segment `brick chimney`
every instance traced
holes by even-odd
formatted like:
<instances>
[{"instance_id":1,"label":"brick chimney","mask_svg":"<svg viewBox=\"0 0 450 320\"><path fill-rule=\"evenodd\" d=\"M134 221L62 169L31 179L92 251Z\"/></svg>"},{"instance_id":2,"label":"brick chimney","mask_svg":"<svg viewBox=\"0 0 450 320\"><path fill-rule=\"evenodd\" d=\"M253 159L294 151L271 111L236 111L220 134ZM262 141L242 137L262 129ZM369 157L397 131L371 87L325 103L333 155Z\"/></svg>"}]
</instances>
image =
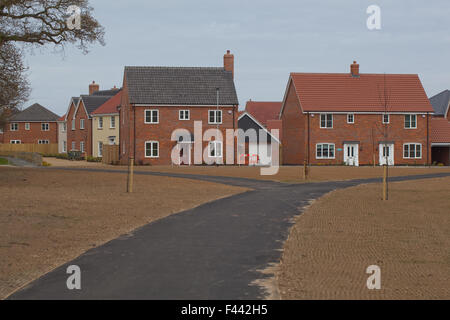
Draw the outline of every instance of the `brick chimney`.
<instances>
[{"instance_id":1,"label":"brick chimney","mask_svg":"<svg viewBox=\"0 0 450 320\"><path fill-rule=\"evenodd\" d=\"M233 75L233 79L234 77L234 55L230 53L230 50L227 50L227 52L224 56L224 69L227 71L231 71Z\"/></svg>"},{"instance_id":2,"label":"brick chimney","mask_svg":"<svg viewBox=\"0 0 450 320\"><path fill-rule=\"evenodd\" d=\"M99 84L96 84L94 80L89 86L89 95L92 95L96 92L100 90L100 88Z\"/></svg>"},{"instance_id":3,"label":"brick chimney","mask_svg":"<svg viewBox=\"0 0 450 320\"><path fill-rule=\"evenodd\" d=\"M358 77L360 76L359 69L359 63L358 65L356 61L353 61L353 64L351 66L351 73L353 77Z\"/></svg>"}]
</instances>

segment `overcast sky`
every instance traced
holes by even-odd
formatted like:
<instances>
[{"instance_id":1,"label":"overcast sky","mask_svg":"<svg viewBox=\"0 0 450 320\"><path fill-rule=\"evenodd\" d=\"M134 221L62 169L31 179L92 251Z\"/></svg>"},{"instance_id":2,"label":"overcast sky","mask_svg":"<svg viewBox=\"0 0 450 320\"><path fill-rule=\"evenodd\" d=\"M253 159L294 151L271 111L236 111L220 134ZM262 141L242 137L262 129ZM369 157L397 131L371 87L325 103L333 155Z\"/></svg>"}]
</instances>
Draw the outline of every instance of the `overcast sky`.
<instances>
[{"instance_id":1,"label":"overcast sky","mask_svg":"<svg viewBox=\"0 0 450 320\"><path fill-rule=\"evenodd\" d=\"M101 0L91 0L95 16L106 29L106 46L94 45L88 55L84 55L74 47L67 47L64 55L52 53L52 49L38 50L27 56L33 92L28 105L37 102L62 115L66 112L70 97L88 93L88 84L94 80L104 89L122 85L124 65L158 66L223 66L223 55L228 48L235 54L235 81L240 104L243 108L248 99L270 101L282 100L290 72L349 72L349 66L353 60L359 61L361 73L419 73L427 94L431 96L445 89L450 89L450 0L292 0L166 0L162 1L136 0L121 1ZM374 4L381 7L381 30L369 31L366 25L368 6Z\"/></svg>"}]
</instances>

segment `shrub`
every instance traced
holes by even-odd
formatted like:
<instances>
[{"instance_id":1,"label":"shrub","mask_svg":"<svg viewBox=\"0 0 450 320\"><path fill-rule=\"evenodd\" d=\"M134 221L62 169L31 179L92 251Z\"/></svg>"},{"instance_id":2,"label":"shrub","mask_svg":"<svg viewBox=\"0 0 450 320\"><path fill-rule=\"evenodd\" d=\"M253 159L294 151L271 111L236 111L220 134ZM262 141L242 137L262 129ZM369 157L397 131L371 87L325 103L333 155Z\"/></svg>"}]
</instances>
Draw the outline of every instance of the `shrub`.
<instances>
[{"instance_id":1,"label":"shrub","mask_svg":"<svg viewBox=\"0 0 450 320\"><path fill-rule=\"evenodd\" d=\"M49 167L52 165L50 163L43 161L42 166L45 167Z\"/></svg>"},{"instance_id":2,"label":"shrub","mask_svg":"<svg viewBox=\"0 0 450 320\"><path fill-rule=\"evenodd\" d=\"M89 156L86 158L87 162L102 162L102 158Z\"/></svg>"},{"instance_id":3,"label":"shrub","mask_svg":"<svg viewBox=\"0 0 450 320\"><path fill-rule=\"evenodd\" d=\"M81 152L79 151L69 151L68 154L68 158L69 160L80 161L84 159L84 157L83 157Z\"/></svg>"}]
</instances>

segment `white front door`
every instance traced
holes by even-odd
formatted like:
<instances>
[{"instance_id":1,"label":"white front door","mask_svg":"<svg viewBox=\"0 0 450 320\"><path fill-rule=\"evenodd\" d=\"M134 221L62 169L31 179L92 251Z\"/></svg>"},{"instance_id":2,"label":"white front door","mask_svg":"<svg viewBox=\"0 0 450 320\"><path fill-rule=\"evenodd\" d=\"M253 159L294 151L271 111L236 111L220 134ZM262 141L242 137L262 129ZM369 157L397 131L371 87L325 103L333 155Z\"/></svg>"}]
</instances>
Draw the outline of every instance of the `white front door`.
<instances>
[{"instance_id":1,"label":"white front door","mask_svg":"<svg viewBox=\"0 0 450 320\"><path fill-rule=\"evenodd\" d=\"M380 144L379 149L379 161L380 165L383 165L388 164L389 166L393 166L394 164L394 144Z\"/></svg>"},{"instance_id":2,"label":"white front door","mask_svg":"<svg viewBox=\"0 0 450 320\"><path fill-rule=\"evenodd\" d=\"M359 151L358 144L344 144L344 162L346 165L353 166L359 166Z\"/></svg>"}]
</instances>

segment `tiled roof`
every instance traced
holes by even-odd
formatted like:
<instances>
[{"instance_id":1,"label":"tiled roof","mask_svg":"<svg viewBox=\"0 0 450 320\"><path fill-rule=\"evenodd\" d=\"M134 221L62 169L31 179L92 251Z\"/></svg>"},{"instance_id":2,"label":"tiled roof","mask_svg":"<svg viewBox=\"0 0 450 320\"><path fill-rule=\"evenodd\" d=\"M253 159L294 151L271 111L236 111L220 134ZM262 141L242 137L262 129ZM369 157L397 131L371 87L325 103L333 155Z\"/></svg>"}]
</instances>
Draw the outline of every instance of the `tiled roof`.
<instances>
[{"instance_id":1,"label":"tiled roof","mask_svg":"<svg viewBox=\"0 0 450 320\"><path fill-rule=\"evenodd\" d=\"M37 103L20 112L16 114L10 118L10 121L26 121L41 122L39 121L46 122L55 122L59 120L59 116Z\"/></svg>"},{"instance_id":2,"label":"tiled roof","mask_svg":"<svg viewBox=\"0 0 450 320\"><path fill-rule=\"evenodd\" d=\"M90 96L86 95L82 95L81 98L83 102L87 112L90 115L98 108L111 98L113 96L96 96L92 95Z\"/></svg>"},{"instance_id":3,"label":"tiled roof","mask_svg":"<svg viewBox=\"0 0 450 320\"><path fill-rule=\"evenodd\" d=\"M216 88L219 88L219 104L224 105L238 105L238 100L234 84L232 72L226 71L222 68L201 68L179 67L125 67L125 77L129 92L130 104L156 104L179 105L216 105L217 101L217 95Z\"/></svg>"},{"instance_id":4,"label":"tiled roof","mask_svg":"<svg viewBox=\"0 0 450 320\"><path fill-rule=\"evenodd\" d=\"M92 111L92 115L113 114L118 113L117 107L120 106L121 103L122 91L119 91L115 96L111 98L93 112Z\"/></svg>"},{"instance_id":5,"label":"tiled roof","mask_svg":"<svg viewBox=\"0 0 450 320\"><path fill-rule=\"evenodd\" d=\"M436 115L445 115L445 114L450 103L450 90L444 90L444 91L434 96L429 99L433 107L434 111Z\"/></svg>"},{"instance_id":6,"label":"tiled roof","mask_svg":"<svg viewBox=\"0 0 450 320\"><path fill-rule=\"evenodd\" d=\"M61 122L65 121L66 115L61 116L58 120L60 122Z\"/></svg>"},{"instance_id":7,"label":"tiled roof","mask_svg":"<svg viewBox=\"0 0 450 320\"><path fill-rule=\"evenodd\" d=\"M121 89L115 88L108 90L100 90L93 93L93 96L113 96L117 94Z\"/></svg>"},{"instance_id":8,"label":"tiled roof","mask_svg":"<svg viewBox=\"0 0 450 320\"><path fill-rule=\"evenodd\" d=\"M433 118L431 121L431 131L430 136L432 144L433 143L450 143L450 121L449 121L445 118L437 117L439 118Z\"/></svg>"},{"instance_id":9,"label":"tiled roof","mask_svg":"<svg viewBox=\"0 0 450 320\"><path fill-rule=\"evenodd\" d=\"M327 111L344 112L349 111L362 112L366 111L377 112L383 112L385 101L385 86L387 94L389 107L387 111L394 112L434 112L424 90L418 75L408 74L362 74L358 77L354 77L349 73L292 73L291 76L303 110L307 112L318 111Z\"/></svg>"},{"instance_id":10,"label":"tiled roof","mask_svg":"<svg viewBox=\"0 0 450 320\"><path fill-rule=\"evenodd\" d=\"M278 120L280 111L281 110L282 102L266 102L248 101L246 105L245 111L247 112L265 127L267 127L267 120Z\"/></svg>"}]
</instances>

